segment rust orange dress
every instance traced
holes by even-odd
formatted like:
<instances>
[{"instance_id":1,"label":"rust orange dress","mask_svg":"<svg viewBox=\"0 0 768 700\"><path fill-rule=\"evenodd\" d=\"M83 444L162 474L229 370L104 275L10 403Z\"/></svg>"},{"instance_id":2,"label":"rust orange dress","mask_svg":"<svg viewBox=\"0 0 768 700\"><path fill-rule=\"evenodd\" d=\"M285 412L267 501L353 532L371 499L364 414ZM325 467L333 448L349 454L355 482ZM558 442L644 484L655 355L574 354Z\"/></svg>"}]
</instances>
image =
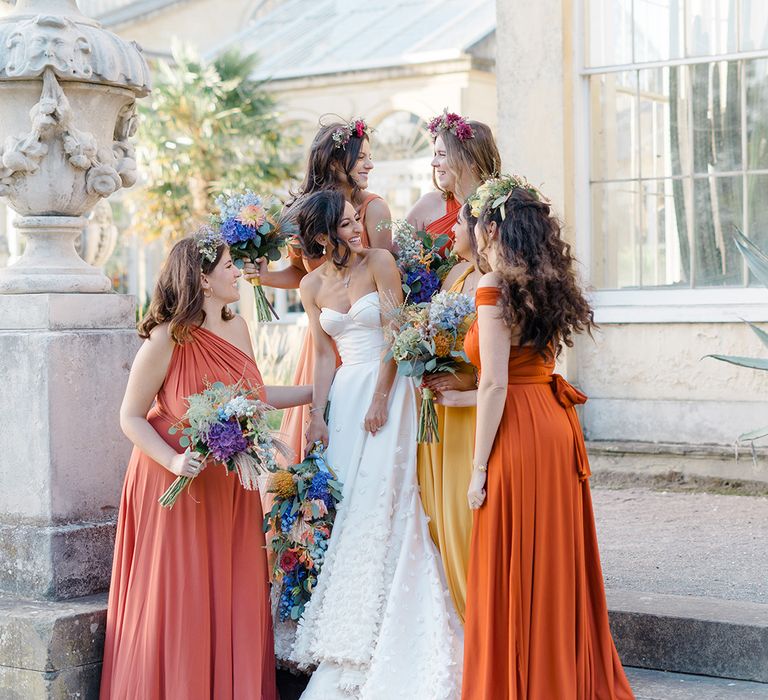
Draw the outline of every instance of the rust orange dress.
<instances>
[{"instance_id":1,"label":"rust orange dress","mask_svg":"<svg viewBox=\"0 0 768 700\"><path fill-rule=\"evenodd\" d=\"M244 490L236 477L216 463L205 468L171 510L162 508L156 501L176 477L135 447L127 470L120 506L107 618L100 700L277 700L272 620L269 603L269 584L259 492ZM179 452L179 433L170 436L167 429L186 412L185 397L204 389L204 380L232 383L241 378L260 386L262 378L254 361L233 344L200 327L189 342L175 347L163 386L147 418L160 435Z\"/></svg>"},{"instance_id":2,"label":"rust orange dress","mask_svg":"<svg viewBox=\"0 0 768 700\"><path fill-rule=\"evenodd\" d=\"M474 515L468 576L462 700L632 700L633 695L611 637L588 482L589 470L584 442L574 406L587 398L553 372L554 362L545 360L532 347L511 347L506 403L488 464L485 503ZM480 367L478 327L475 323L466 336L465 349L472 363ZM479 288L476 297L477 306L497 304L499 289Z\"/></svg>"},{"instance_id":3,"label":"rust orange dress","mask_svg":"<svg viewBox=\"0 0 768 700\"><path fill-rule=\"evenodd\" d=\"M304 457L304 432L309 420L309 405L285 409L280 428L281 438L292 448L296 461L301 461ZM314 379L314 365L313 342L308 328L299 353L293 380L295 386L312 384ZM308 272L314 270L323 263L323 259L311 260L302 256L299 250L291 247L289 251L289 257L293 265ZM363 226L362 240L364 247L370 247L370 243L365 226L365 217L368 205L376 199L382 199L379 195L369 193L358 210L361 222ZM336 364L340 364L339 358Z\"/></svg>"},{"instance_id":4,"label":"rust orange dress","mask_svg":"<svg viewBox=\"0 0 768 700\"><path fill-rule=\"evenodd\" d=\"M446 201L446 213L439 218L433 221L426 227L426 231L434 236L445 234L449 236L451 241L443 250L451 247L454 239L453 227L456 223L462 205L451 195Z\"/></svg>"}]
</instances>

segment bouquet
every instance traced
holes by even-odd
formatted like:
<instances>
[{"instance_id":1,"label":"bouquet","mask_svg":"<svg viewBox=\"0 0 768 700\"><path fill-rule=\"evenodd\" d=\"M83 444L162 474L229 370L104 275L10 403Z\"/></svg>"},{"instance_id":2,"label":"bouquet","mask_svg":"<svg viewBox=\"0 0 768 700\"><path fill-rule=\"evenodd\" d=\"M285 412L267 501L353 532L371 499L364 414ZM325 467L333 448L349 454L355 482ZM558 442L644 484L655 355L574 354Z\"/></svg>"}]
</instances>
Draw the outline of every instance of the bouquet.
<instances>
[{"instance_id":1,"label":"bouquet","mask_svg":"<svg viewBox=\"0 0 768 700\"><path fill-rule=\"evenodd\" d=\"M275 494L275 500L272 508L265 518L264 526L265 532L271 530L275 533L269 545L275 556L273 578L280 585L278 607L280 620L297 620L301 617L314 589L322 566L338 504L342 498L342 486L326 463L322 444L316 443L303 462L274 473L271 477L268 491Z\"/></svg>"},{"instance_id":2,"label":"bouquet","mask_svg":"<svg viewBox=\"0 0 768 700\"><path fill-rule=\"evenodd\" d=\"M276 198L266 202L249 190L242 194L235 194L227 197L219 196L215 201L220 213L217 221L221 234L238 266L242 266L245 261L263 258L273 261L279 260L282 255L282 249L291 237L284 222L281 218L282 206ZM270 321L278 316L267 299L259 279L255 278L251 282L254 287L257 317L260 322Z\"/></svg>"},{"instance_id":3,"label":"bouquet","mask_svg":"<svg viewBox=\"0 0 768 700\"><path fill-rule=\"evenodd\" d=\"M430 303L414 304L405 304L396 311L396 317L389 332L390 349L387 356L395 359L399 374L412 377L420 381L425 374L443 372L457 373L460 362L469 362L463 350L464 338L475 316L474 301L467 295L457 292L442 291L434 295ZM438 421L434 403L435 393L427 387L422 385L417 440L421 443L439 442Z\"/></svg>"},{"instance_id":4,"label":"bouquet","mask_svg":"<svg viewBox=\"0 0 768 700\"><path fill-rule=\"evenodd\" d=\"M228 473L236 472L245 490L255 490L257 486L257 477L264 472L276 470L275 450L287 455L291 452L286 445L273 438L265 416L272 408L257 398L253 390L244 386L243 381L231 386L217 381L203 391L187 398L188 409L179 423L168 428L171 435L183 430L179 445L201 453L204 462L210 460L224 464ZM181 493L192 482L193 477L179 476L160 498L159 503L165 507L172 508Z\"/></svg>"},{"instance_id":5,"label":"bouquet","mask_svg":"<svg viewBox=\"0 0 768 700\"><path fill-rule=\"evenodd\" d=\"M395 220L386 225L391 226L396 259L403 281L403 290L406 296L406 301L413 303L421 303L429 301L440 288L440 284L459 259L447 249L451 242L450 237L444 234L434 237L425 231L418 231L410 224L404 220Z\"/></svg>"}]
</instances>

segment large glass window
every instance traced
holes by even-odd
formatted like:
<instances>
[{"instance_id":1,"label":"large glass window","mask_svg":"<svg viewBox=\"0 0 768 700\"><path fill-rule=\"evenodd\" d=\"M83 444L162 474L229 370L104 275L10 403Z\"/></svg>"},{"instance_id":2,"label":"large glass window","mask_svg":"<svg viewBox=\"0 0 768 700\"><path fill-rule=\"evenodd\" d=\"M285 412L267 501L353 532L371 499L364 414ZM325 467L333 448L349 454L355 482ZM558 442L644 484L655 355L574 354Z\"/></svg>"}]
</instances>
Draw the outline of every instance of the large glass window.
<instances>
[{"instance_id":1,"label":"large glass window","mask_svg":"<svg viewBox=\"0 0 768 700\"><path fill-rule=\"evenodd\" d=\"M587 13L583 79L588 83L590 126L590 206L592 281L600 289L679 287L743 286L752 282L731 238L736 227L768 249L768 201L764 188L768 183L768 0L585 0Z\"/></svg>"}]
</instances>

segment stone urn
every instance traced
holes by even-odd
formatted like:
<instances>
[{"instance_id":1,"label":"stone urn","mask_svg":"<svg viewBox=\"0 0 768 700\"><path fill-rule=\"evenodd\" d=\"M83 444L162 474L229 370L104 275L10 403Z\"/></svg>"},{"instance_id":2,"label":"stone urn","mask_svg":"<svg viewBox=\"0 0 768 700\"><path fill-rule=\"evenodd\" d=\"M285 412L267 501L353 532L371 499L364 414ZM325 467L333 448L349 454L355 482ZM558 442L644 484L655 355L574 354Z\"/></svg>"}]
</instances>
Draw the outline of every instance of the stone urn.
<instances>
[{"instance_id":1,"label":"stone urn","mask_svg":"<svg viewBox=\"0 0 768 700\"><path fill-rule=\"evenodd\" d=\"M130 141L137 127L135 100L150 93L150 72L139 46L134 42L127 42L80 13L75 0L19 0L13 12L0 19L0 193L19 216L13 224L26 239L25 252L16 263L0 271L0 293L106 292L112 288L107 276L78 257L74 243L86 224L85 216L101 199L135 183L137 176L134 148Z\"/></svg>"}]
</instances>

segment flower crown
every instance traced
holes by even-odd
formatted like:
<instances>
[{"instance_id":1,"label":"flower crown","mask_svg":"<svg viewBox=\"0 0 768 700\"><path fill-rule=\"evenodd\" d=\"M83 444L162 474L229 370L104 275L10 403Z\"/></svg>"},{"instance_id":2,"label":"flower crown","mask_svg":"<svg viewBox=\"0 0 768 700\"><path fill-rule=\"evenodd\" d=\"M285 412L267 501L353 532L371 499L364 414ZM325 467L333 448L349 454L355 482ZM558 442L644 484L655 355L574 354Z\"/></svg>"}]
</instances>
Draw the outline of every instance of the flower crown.
<instances>
[{"instance_id":1,"label":"flower crown","mask_svg":"<svg viewBox=\"0 0 768 700\"><path fill-rule=\"evenodd\" d=\"M352 136L359 138L370 136L370 129L364 119L360 118L351 121L336 129L332 133L332 139L334 143L334 148L344 149Z\"/></svg>"},{"instance_id":2,"label":"flower crown","mask_svg":"<svg viewBox=\"0 0 768 700\"><path fill-rule=\"evenodd\" d=\"M536 188L529 183L524 177L515 175L503 175L497 178L491 178L482 183L469 198L470 209L473 217L479 218L485 209L491 211L499 207L502 220L506 217L505 204L512 192L517 189L523 189L538 201L543 201L543 197Z\"/></svg>"},{"instance_id":3,"label":"flower crown","mask_svg":"<svg viewBox=\"0 0 768 700\"><path fill-rule=\"evenodd\" d=\"M432 119L428 124L428 129L432 137L436 138L441 131L447 131L453 134L461 142L475 137L474 131L468 122L462 116L455 113L448 112L446 107L442 114Z\"/></svg>"},{"instance_id":4,"label":"flower crown","mask_svg":"<svg viewBox=\"0 0 768 700\"><path fill-rule=\"evenodd\" d=\"M214 263L216 259L218 248L225 243L224 239L220 233L210 226L206 225L199 228L193 237L199 253L203 261L207 261L210 263Z\"/></svg>"}]
</instances>

